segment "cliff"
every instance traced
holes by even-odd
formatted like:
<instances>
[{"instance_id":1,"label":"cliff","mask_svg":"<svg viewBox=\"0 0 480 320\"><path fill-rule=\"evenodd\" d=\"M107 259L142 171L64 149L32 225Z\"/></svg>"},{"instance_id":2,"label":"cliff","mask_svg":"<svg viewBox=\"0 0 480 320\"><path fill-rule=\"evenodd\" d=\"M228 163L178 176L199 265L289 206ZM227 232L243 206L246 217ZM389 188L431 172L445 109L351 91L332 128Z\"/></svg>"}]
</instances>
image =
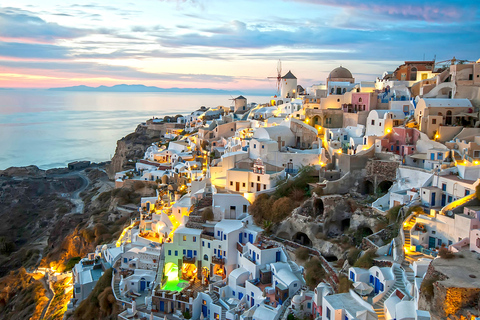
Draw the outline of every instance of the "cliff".
<instances>
[{"instance_id":1,"label":"cliff","mask_svg":"<svg viewBox=\"0 0 480 320\"><path fill-rule=\"evenodd\" d=\"M142 159L147 148L153 143L159 141L163 131L152 129L148 126L140 124L133 133L130 134L117 141L116 150L110 164L105 168L110 179L114 179L115 173L129 169L134 168L134 161L138 159Z\"/></svg>"},{"instance_id":2,"label":"cliff","mask_svg":"<svg viewBox=\"0 0 480 320\"><path fill-rule=\"evenodd\" d=\"M419 308L425 310L430 311L432 319L460 319L465 318L470 319L472 315L478 317L480 313L479 301L480 297L480 271L478 268L478 254L467 251L463 251L454 255L454 258L450 259L438 258L431 262L421 286L419 301Z\"/></svg>"}]
</instances>

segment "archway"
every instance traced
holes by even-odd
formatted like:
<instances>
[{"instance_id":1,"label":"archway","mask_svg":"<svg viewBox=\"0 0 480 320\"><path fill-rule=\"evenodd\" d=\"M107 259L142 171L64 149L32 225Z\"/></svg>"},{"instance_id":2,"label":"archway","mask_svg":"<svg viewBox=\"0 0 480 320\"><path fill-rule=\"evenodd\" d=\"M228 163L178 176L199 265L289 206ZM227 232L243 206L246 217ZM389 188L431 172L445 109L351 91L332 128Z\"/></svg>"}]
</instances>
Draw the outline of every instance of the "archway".
<instances>
[{"instance_id":1,"label":"archway","mask_svg":"<svg viewBox=\"0 0 480 320\"><path fill-rule=\"evenodd\" d=\"M445 125L451 125L452 123L452 111L449 110L446 112Z\"/></svg>"},{"instance_id":2,"label":"archway","mask_svg":"<svg viewBox=\"0 0 480 320\"><path fill-rule=\"evenodd\" d=\"M334 255L324 255L322 254L323 257L329 262L334 262L338 261L338 258Z\"/></svg>"},{"instance_id":3,"label":"archway","mask_svg":"<svg viewBox=\"0 0 480 320\"><path fill-rule=\"evenodd\" d=\"M341 231L343 232L349 229L350 227L350 218L346 218L348 219L343 219L341 222Z\"/></svg>"},{"instance_id":4,"label":"archway","mask_svg":"<svg viewBox=\"0 0 480 320\"><path fill-rule=\"evenodd\" d=\"M313 245L312 244L311 240L309 238L305 233L301 232L298 232L294 235L293 240L293 241L302 245L309 246Z\"/></svg>"},{"instance_id":5,"label":"archway","mask_svg":"<svg viewBox=\"0 0 480 320\"><path fill-rule=\"evenodd\" d=\"M383 181L379 184L377 189L378 191L378 193L387 193L390 188L393 184L393 182L385 180L386 181Z\"/></svg>"},{"instance_id":6,"label":"archway","mask_svg":"<svg viewBox=\"0 0 480 320\"><path fill-rule=\"evenodd\" d=\"M315 202L315 206L316 216L319 216L324 214L324 204L322 199L316 199Z\"/></svg>"},{"instance_id":7,"label":"archway","mask_svg":"<svg viewBox=\"0 0 480 320\"><path fill-rule=\"evenodd\" d=\"M373 234L373 232L371 228L363 225L358 227L355 233L356 236L358 236L360 241L364 238L369 236L369 235Z\"/></svg>"},{"instance_id":8,"label":"archway","mask_svg":"<svg viewBox=\"0 0 480 320\"><path fill-rule=\"evenodd\" d=\"M367 194L373 194L374 192L374 186L372 182L368 180L365 180L364 183L364 193Z\"/></svg>"}]
</instances>

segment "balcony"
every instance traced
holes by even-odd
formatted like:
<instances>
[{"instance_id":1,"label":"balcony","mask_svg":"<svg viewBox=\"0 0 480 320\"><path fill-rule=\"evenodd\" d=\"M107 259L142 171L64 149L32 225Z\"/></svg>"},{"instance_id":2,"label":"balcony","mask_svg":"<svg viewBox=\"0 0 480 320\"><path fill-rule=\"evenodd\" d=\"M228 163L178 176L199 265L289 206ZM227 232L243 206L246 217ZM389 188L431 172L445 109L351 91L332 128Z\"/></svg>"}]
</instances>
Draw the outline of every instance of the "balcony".
<instances>
[{"instance_id":1,"label":"balcony","mask_svg":"<svg viewBox=\"0 0 480 320\"><path fill-rule=\"evenodd\" d=\"M220 258L215 256L212 256L212 263L214 264L218 264L223 265L225 264L225 260L224 258Z\"/></svg>"},{"instance_id":2,"label":"balcony","mask_svg":"<svg viewBox=\"0 0 480 320\"><path fill-rule=\"evenodd\" d=\"M195 257L191 257L183 256L183 263L195 264L196 260L196 258Z\"/></svg>"}]
</instances>

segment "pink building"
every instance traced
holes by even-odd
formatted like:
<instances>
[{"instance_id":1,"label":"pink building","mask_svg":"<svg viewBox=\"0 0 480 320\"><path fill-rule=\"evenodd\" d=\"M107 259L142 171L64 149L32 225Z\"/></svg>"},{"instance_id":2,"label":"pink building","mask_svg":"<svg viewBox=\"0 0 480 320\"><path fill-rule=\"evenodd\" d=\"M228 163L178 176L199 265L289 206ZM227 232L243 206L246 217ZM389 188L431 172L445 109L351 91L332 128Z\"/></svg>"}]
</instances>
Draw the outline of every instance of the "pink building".
<instances>
[{"instance_id":1,"label":"pink building","mask_svg":"<svg viewBox=\"0 0 480 320\"><path fill-rule=\"evenodd\" d=\"M372 108L371 101L372 103L372 98L371 93L365 92L355 92L353 93L352 94L351 103L343 105L343 111L347 113L354 113L363 111L367 111L367 112L375 108Z\"/></svg>"},{"instance_id":2,"label":"pink building","mask_svg":"<svg viewBox=\"0 0 480 320\"><path fill-rule=\"evenodd\" d=\"M379 152L383 151L392 152L401 156L410 155L415 153L416 149L415 145L420 136L420 132L416 129L412 128L398 127L393 127L391 132L386 135L381 140L377 140L376 145L376 151Z\"/></svg>"}]
</instances>

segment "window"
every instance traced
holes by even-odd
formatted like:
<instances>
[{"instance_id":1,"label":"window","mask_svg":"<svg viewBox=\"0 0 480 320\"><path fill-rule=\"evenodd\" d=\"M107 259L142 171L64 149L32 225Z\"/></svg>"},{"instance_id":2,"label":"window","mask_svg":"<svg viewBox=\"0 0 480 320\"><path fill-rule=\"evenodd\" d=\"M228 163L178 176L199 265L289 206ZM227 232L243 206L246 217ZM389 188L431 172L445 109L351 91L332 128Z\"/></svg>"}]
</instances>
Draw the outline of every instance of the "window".
<instances>
[{"instance_id":1,"label":"window","mask_svg":"<svg viewBox=\"0 0 480 320\"><path fill-rule=\"evenodd\" d=\"M442 191L446 191L446 184L444 183L442 183Z\"/></svg>"},{"instance_id":2,"label":"window","mask_svg":"<svg viewBox=\"0 0 480 320\"><path fill-rule=\"evenodd\" d=\"M262 149L264 149L264 147L266 146L262 145Z\"/></svg>"},{"instance_id":3,"label":"window","mask_svg":"<svg viewBox=\"0 0 480 320\"><path fill-rule=\"evenodd\" d=\"M171 256L171 250L168 250L168 255Z\"/></svg>"},{"instance_id":4,"label":"window","mask_svg":"<svg viewBox=\"0 0 480 320\"><path fill-rule=\"evenodd\" d=\"M195 249L194 251L194 256L196 256L197 255L197 251Z\"/></svg>"},{"instance_id":5,"label":"window","mask_svg":"<svg viewBox=\"0 0 480 320\"><path fill-rule=\"evenodd\" d=\"M438 160L442 160L443 158L443 153L437 153Z\"/></svg>"},{"instance_id":6,"label":"window","mask_svg":"<svg viewBox=\"0 0 480 320\"><path fill-rule=\"evenodd\" d=\"M217 231L217 236L220 237L220 231Z\"/></svg>"},{"instance_id":7,"label":"window","mask_svg":"<svg viewBox=\"0 0 480 320\"><path fill-rule=\"evenodd\" d=\"M254 187L254 183L252 181L251 183L251 187Z\"/></svg>"},{"instance_id":8,"label":"window","mask_svg":"<svg viewBox=\"0 0 480 320\"><path fill-rule=\"evenodd\" d=\"M331 312L329 308L327 306L326 315L327 319L330 320L331 318Z\"/></svg>"},{"instance_id":9,"label":"window","mask_svg":"<svg viewBox=\"0 0 480 320\"><path fill-rule=\"evenodd\" d=\"M243 212L246 213L247 211L247 205L243 205Z\"/></svg>"},{"instance_id":10,"label":"window","mask_svg":"<svg viewBox=\"0 0 480 320\"><path fill-rule=\"evenodd\" d=\"M196 236L193 236L193 242L196 242Z\"/></svg>"},{"instance_id":11,"label":"window","mask_svg":"<svg viewBox=\"0 0 480 320\"><path fill-rule=\"evenodd\" d=\"M224 240L226 240L226 235L224 233Z\"/></svg>"},{"instance_id":12,"label":"window","mask_svg":"<svg viewBox=\"0 0 480 320\"><path fill-rule=\"evenodd\" d=\"M260 176L257 176L257 180L259 183L260 179Z\"/></svg>"},{"instance_id":13,"label":"window","mask_svg":"<svg viewBox=\"0 0 480 320\"><path fill-rule=\"evenodd\" d=\"M256 148L256 144L254 144L254 148Z\"/></svg>"},{"instance_id":14,"label":"window","mask_svg":"<svg viewBox=\"0 0 480 320\"><path fill-rule=\"evenodd\" d=\"M183 255L186 255L186 251L187 250L183 249Z\"/></svg>"},{"instance_id":15,"label":"window","mask_svg":"<svg viewBox=\"0 0 480 320\"><path fill-rule=\"evenodd\" d=\"M128 263L128 262L127 258L124 258L124 263Z\"/></svg>"},{"instance_id":16,"label":"window","mask_svg":"<svg viewBox=\"0 0 480 320\"><path fill-rule=\"evenodd\" d=\"M375 125L375 120L371 120L371 125ZM328 310L328 309L327 308L327 310Z\"/></svg>"},{"instance_id":17,"label":"window","mask_svg":"<svg viewBox=\"0 0 480 320\"><path fill-rule=\"evenodd\" d=\"M468 196L470 194L470 190L466 189L465 192L465 196Z\"/></svg>"},{"instance_id":18,"label":"window","mask_svg":"<svg viewBox=\"0 0 480 320\"><path fill-rule=\"evenodd\" d=\"M203 259L206 261L208 261L208 255L205 254Z\"/></svg>"},{"instance_id":19,"label":"window","mask_svg":"<svg viewBox=\"0 0 480 320\"><path fill-rule=\"evenodd\" d=\"M186 237L187 238L184 234L183 239L183 241L186 241Z\"/></svg>"},{"instance_id":20,"label":"window","mask_svg":"<svg viewBox=\"0 0 480 320\"><path fill-rule=\"evenodd\" d=\"M480 248L480 238L477 238L476 240L476 244L477 248Z\"/></svg>"},{"instance_id":21,"label":"window","mask_svg":"<svg viewBox=\"0 0 480 320\"><path fill-rule=\"evenodd\" d=\"M235 291L232 291L232 294L235 298Z\"/></svg>"},{"instance_id":22,"label":"window","mask_svg":"<svg viewBox=\"0 0 480 320\"><path fill-rule=\"evenodd\" d=\"M244 183L246 182L242 183L242 187L246 187L246 183Z\"/></svg>"},{"instance_id":23,"label":"window","mask_svg":"<svg viewBox=\"0 0 480 320\"><path fill-rule=\"evenodd\" d=\"M449 203L452 202L452 196L448 196L448 201Z\"/></svg>"},{"instance_id":24,"label":"window","mask_svg":"<svg viewBox=\"0 0 480 320\"><path fill-rule=\"evenodd\" d=\"M208 243L208 248L210 248L210 243Z\"/></svg>"},{"instance_id":25,"label":"window","mask_svg":"<svg viewBox=\"0 0 480 320\"><path fill-rule=\"evenodd\" d=\"M263 187L264 190L266 190L266 184L264 184Z\"/></svg>"},{"instance_id":26,"label":"window","mask_svg":"<svg viewBox=\"0 0 480 320\"><path fill-rule=\"evenodd\" d=\"M175 250L175 256L178 256L178 252L179 251Z\"/></svg>"},{"instance_id":27,"label":"window","mask_svg":"<svg viewBox=\"0 0 480 320\"><path fill-rule=\"evenodd\" d=\"M233 181L230 181L230 186L233 186Z\"/></svg>"},{"instance_id":28,"label":"window","mask_svg":"<svg viewBox=\"0 0 480 320\"><path fill-rule=\"evenodd\" d=\"M432 119L432 124L436 124L436 119Z\"/></svg>"},{"instance_id":29,"label":"window","mask_svg":"<svg viewBox=\"0 0 480 320\"><path fill-rule=\"evenodd\" d=\"M297 283L296 284L295 282L294 287L297 287Z\"/></svg>"},{"instance_id":30,"label":"window","mask_svg":"<svg viewBox=\"0 0 480 320\"><path fill-rule=\"evenodd\" d=\"M218 253L217 252L217 249L214 249L214 254Z\"/></svg>"},{"instance_id":31,"label":"window","mask_svg":"<svg viewBox=\"0 0 480 320\"><path fill-rule=\"evenodd\" d=\"M202 247L204 247L204 241L202 241Z\"/></svg>"},{"instance_id":32,"label":"window","mask_svg":"<svg viewBox=\"0 0 480 320\"><path fill-rule=\"evenodd\" d=\"M379 122L379 126L382 126L382 122Z\"/></svg>"}]
</instances>

